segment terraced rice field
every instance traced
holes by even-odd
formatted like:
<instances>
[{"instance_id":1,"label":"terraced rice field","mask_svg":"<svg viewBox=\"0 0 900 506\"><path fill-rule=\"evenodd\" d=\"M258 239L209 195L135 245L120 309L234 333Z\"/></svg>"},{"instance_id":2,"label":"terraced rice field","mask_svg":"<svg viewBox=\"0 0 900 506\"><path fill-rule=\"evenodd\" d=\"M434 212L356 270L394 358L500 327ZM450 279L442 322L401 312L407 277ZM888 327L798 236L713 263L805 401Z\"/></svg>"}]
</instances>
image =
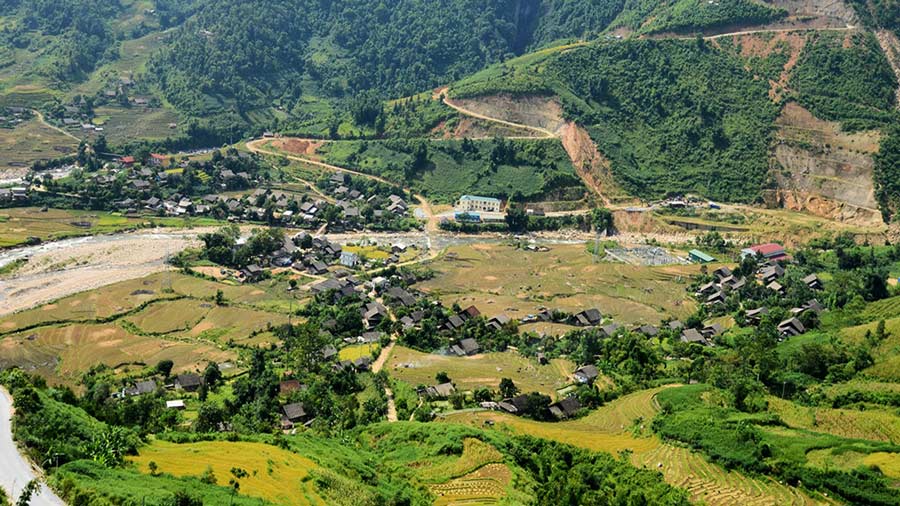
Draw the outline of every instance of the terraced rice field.
<instances>
[{"instance_id":1,"label":"terraced rice field","mask_svg":"<svg viewBox=\"0 0 900 506\"><path fill-rule=\"evenodd\" d=\"M652 267L635 266L603 262L596 264L584 244L552 244L549 252L530 252L499 244L478 244L450 247L448 254L430 264L438 273L434 278L416 286L439 297L446 305L457 303L464 307L473 304L489 317L501 313L517 318L536 313L540 307L557 308L573 312L594 306L621 323L657 323L666 316L685 317L693 311L695 303L685 290L688 278L700 270L697 265Z\"/></svg>"},{"instance_id":2,"label":"terraced rice field","mask_svg":"<svg viewBox=\"0 0 900 506\"><path fill-rule=\"evenodd\" d=\"M173 297L177 295L164 292L165 274L156 274L145 278L116 283L99 289L70 296L40 307L3 317L0 327L0 333L8 333L24 327L60 321L85 321L106 318L132 310L144 303L162 298Z\"/></svg>"},{"instance_id":3,"label":"terraced rice field","mask_svg":"<svg viewBox=\"0 0 900 506\"><path fill-rule=\"evenodd\" d=\"M118 369L127 367L138 368L154 364L166 359L174 361L176 372L201 369L208 361L222 362L236 359L235 352L220 349L205 343L179 341L134 335L115 324L74 324L63 327L50 326L7 336L0 340L0 368L15 365L46 378L50 384L78 385L83 373L94 365L101 364Z\"/></svg>"},{"instance_id":4,"label":"terraced rice field","mask_svg":"<svg viewBox=\"0 0 900 506\"><path fill-rule=\"evenodd\" d=\"M484 466L472 472L443 484L430 486L430 490L436 497L435 506L459 506L500 504L506 494L506 490L512 482L513 475L511 471L504 463L493 463Z\"/></svg>"},{"instance_id":5,"label":"terraced rice field","mask_svg":"<svg viewBox=\"0 0 900 506\"><path fill-rule=\"evenodd\" d=\"M885 329L888 337L878 345L877 349L873 351L872 355L875 360L875 364L862 372L867 376L888 381L900 381L900 318L894 313L893 318L885 320ZM866 331L874 333L877 326L877 321L868 324L847 328L842 331L842 335L846 340L858 343L863 341Z\"/></svg>"},{"instance_id":6,"label":"terraced rice field","mask_svg":"<svg viewBox=\"0 0 900 506\"><path fill-rule=\"evenodd\" d=\"M825 433L848 438L890 442L900 441L900 416L887 409L869 409L862 411L846 409L813 408L801 406L775 397L769 397L769 410L779 415L784 422L790 427Z\"/></svg>"},{"instance_id":7,"label":"terraced rice field","mask_svg":"<svg viewBox=\"0 0 900 506\"><path fill-rule=\"evenodd\" d=\"M186 335L190 337L225 343L231 341L239 343L255 334L263 331L270 327L288 323L288 317L285 315L260 311L232 306L214 306Z\"/></svg>"},{"instance_id":8,"label":"terraced rice field","mask_svg":"<svg viewBox=\"0 0 900 506\"><path fill-rule=\"evenodd\" d=\"M861 467L870 467L877 466L884 475L895 480L900 480L900 453L877 452L869 454L851 451L843 451L836 453L831 449L822 449L820 450L813 450L807 453L807 458L810 464L822 468L835 468L849 471Z\"/></svg>"},{"instance_id":9,"label":"terraced rice field","mask_svg":"<svg viewBox=\"0 0 900 506\"><path fill-rule=\"evenodd\" d=\"M701 456L687 449L666 444L648 452L633 455L632 460L635 465L643 466L660 471L665 478L666 482L687 490L693 500L711 505L737 505L755 506L788 505L813 505L818 503L798 490L782 485L771 479L753 479L733 471L727 471L716 465L709 463Z\"/></svg>"},{"instance_id":10,"label":"terraced rice field","mask_svg":"<svg viewBox=\"0 0 900 506\"><path fill-rule=\"evenodd\" d=\"M864 313L865 316L875 319L888 318L893 318L900 314L900 296L897 296L871 303L867 307Z\"/></svg>"},{"instance_id":11,"label":"terraced rice field","mask_svg":"<svg viewBox=\"0 0 900 506\"><path fill-rule=\"evenodd\" d=\"M190 299L182 299L182 300L153 303L146 308L125 319L145 333L156 334L164 334L191 329L198 324L213 307L212 303L200 300Z\"/></svg>"},{"instance_id":12,"label":"terraced rice field","mask_svg":"<svg viewBox=\"0 0 900 506\"><path fill-rule=\"evenodd\" d=\"M467 357L458 357L424 353L400 346L396 346L387 361L386 368L392 376L413 386L434 384L438 372L447 372L459 390L470 390L480 387L497 389L502 378L510 378L523 391L538 391L552 396L560 388L569 383L568 376L574 369L574 364L565 360L553 360L549 365L539 365L515 352L491 353Z\"/></svg>"},{"instance_id":13,"label":"terraced rice field","mask_svg":"<svg viewBox=\"0 0 900 506\"><path fill-rule=\"evenodd\" d=\"M659 410L655 397L664 387L632 393L596 410L584 418L567 422L553 423L538 422L495 412L466 413L447 416L446 421L483 427L487 420L494 422L496 429L527 434L553 440L596 451L603 451L616 454L623 450L632 450L632 461L637 465L660 470L667 483L687 489L694 499L710 506L732 506L736 504L761 505L812 505L820 503L801 492L768 479L750 478L708 462L702 456L687 449L664 443L649 433L649 423Z\"/></svg>"},{"instance_id":14,"label":"terraced rice field","mask_svg":"<svg viewBox=\"0 0 900 506\"><path fill-rule=\"evenodd\" d=\"M199 476L209 468L215 474L219 485L225 486L232 477L230 470L236 465L248 472L249 476L240 480L240 494L261 498L277 504L289 506L311 506L328 504L317 494L312 481L307 480L310 471L318 467L314 462L297 454L267 444L248 442L206 442L183 444L158 441L142 448L139 455L129 459L136 464L141 472L149 473L149 461L157 464L160 472L179 476Z\"/></svg>"}]
</instances>

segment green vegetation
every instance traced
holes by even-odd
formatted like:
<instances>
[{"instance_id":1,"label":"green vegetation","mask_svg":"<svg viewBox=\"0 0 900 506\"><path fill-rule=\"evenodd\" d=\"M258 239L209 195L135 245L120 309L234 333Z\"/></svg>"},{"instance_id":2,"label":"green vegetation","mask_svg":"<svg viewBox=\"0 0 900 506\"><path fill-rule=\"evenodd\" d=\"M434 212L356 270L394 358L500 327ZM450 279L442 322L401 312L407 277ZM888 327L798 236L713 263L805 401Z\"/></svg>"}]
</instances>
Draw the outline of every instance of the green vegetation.
<instances>
[{"instance_id":1,"label":"green vegetation","mask_svg":"<svg viewBox=\"0 0 900 506\"><path fill-rule=\"evenodd\" d=\"M849 131L876 128L896 120L893 111L896 99L897 79L875 37L867 32L850 35L848 43L844 34L819 33L810 36L797 67L790 80L790 86L794 89L799 102L809 109L819 118L841 122L843 131Z\"/></svg>"},{"instance_id":2,"label":"green vegetation","mask_svg":"<svg viewBox=\"0 0 900 506\"><path fill-rule=\"evenodd\" d=\"M900 216L900 129L894 127L888 129L880 147L879 153L875 155L875 168L874 173L876 193L885 221L890 222Z\"/></svg>"},{"instance_id":3,"label":"green vegetation","mask_svg":"<svg viewBox=\"0 0 900 506\"><path fill-rule=\"evenodd\" d=\"M625 0L623 10L612 24L613 27L623 26L641 33L671 32L680 33L689 33L735 26L764 24L786 16L786 11L749 0L720 0L713 2L702 0L677 0L670 2L658 2L651 0Z\"/></svg>"},{"instance_id":4,"label":"green vegetation","mask_svg":"<svg viewBox=\"0 0 900 506\"><path fill-rule=\"evenodd\" d=\"M412 189L440 203L453 203L460 195L468 193L518 200L577 200L583 197L584 191L561 144L555 140L511 140L471 141L466 139L461 141L435 141L431 142L395 140L383 141L348 141L328 143L321 148L327 162L380 176L398 184L408 183Z\"/></svg>"},{"instance_id":5,"label":"green vegetation","mask_svg":"<svg viewBox=\"0 0 900 506\"><path fill-rule=\"evenodd\" d=\"M647 198L657 198L666 194L698 193L709 198L744 202L755 200L763 187L768 169L767 157L772 126L778 110L767 97L768 86L744 69L744 63L701 41L673 41L636 40L612 43L598 43L543 57L535 61L523 60L509 66L499 67L463 82L451 92L456 96L474 96L502 92L538 93L551 89L562 101L566 116L585 126L601 152L611 160L616 181L632 194Z\"/></svg>"}]
</instances>

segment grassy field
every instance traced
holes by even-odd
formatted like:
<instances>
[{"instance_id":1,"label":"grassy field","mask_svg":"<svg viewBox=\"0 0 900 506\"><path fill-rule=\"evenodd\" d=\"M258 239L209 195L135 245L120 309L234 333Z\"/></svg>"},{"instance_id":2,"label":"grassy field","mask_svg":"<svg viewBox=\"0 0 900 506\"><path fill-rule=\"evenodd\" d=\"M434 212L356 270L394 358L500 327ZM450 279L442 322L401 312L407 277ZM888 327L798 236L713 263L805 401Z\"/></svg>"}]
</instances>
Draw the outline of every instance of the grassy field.
<instances>
[{"instance_id":1,"label":"grassy field","mask_svg":"<svg viewBox=\"0 0 900 506\"><path fill-rule=\"evenodd\" d=\"M399 184L409 184L415 191L423 194L440 203L452 203L462 194L468 193L505 198L516 195L525 200L544 200L553 195L549 200L580 200L584 195L584 190L559 140L523 140L509 141L516 156L499 161L493 169L488 167L494 141L473 141L471 150L462 149L462 141L448 140L434 140L427 143L427 160L422 167L410 174L403 169L413 165L415 144L400 141L382 142L339 141L321 144L313 156L332 164L380 176Z\"/></svg>"},{"instance_id":2,"label":"grassy field","mask_svg":"<svg viewBox=\"0 0 900 506\"><path fill-rule=\"evenodd\" d=\"M556 396L556 391L569 383L568 377L574 369L574 364L566 360L556 359L547 365L539 365L515 352L491 353L467 357L454 357L423 353L400 346L395 346L386 364L387 371L395 378L414 386L435 384L435 377L438 372L447 372L459 390L470 390L480 387L497 389L502 378L510 378L522 392L538 391L552 396Z\"/></svg>"},{"instance_id":3,"label":"grassy field","mask_svg":"<svg viewBox=\"0 0 900 506\"><path fill-rule=\"evenodd\" d=\"M105 234L147 226L157 226L179 228L187 228L195 226L214 226L222 223L208 218L161 218L155 217L129 218L112 212L52 209L45 212L33 207L18 208L0 209L0 248L14 247L25 243L28 237L38 237L43 241L58 240L71 237ZM83 227L72 225L76 222L90 223L91 227Z\"/></svg>"},{"instance_id":4,"label":"grassy field","mask_svg":"<svg viewBox=\"0 0 900 506\"><path fill-rule=\"evenodd\" d=\"M817 503L809 497L792 488L781 485L771 479L751 478L708 462L701 456L686 449L663 443L649 433L649 423L659 410L654 396L665 387L630 394L614 401L577 420L555 423L538 422L501 413L489 412L450 414L445 421L481 427L490 419L498 430L527 434L553 440L596 451L603 451L615 454L623 450L632 450L632 463L640 467L659 470L667 483L687 489L694 500L713 506L730 506L734 504L767 505L811 505Z\"/></svg>"},{"instance_id":5,"label":"grassy field","mask_svg":"<svg viewBox=\"0 0 900 506\"><path fill-rule=\"evenodd\" d=\"M4 337L0 341L0 368L15 365L29 372L37 374L47 379L49 383L77 386L83 373L95 365L103 364L123 373L128 369L140 369L146 366L153 366L161 360L173 360L176 371L189 371L201 369L210 361L219 363L234 360L236 353L197 341L180 341L132 334L116 324L74 324L66 326L49 326Z\"/></svg>"},{"instance_id":6,"label":"grassy field","mask_svg":"<svg viewBox=\"0 0 900 506\"><path fill-rule=\"evenodd\" d=\"M594 307L621 323L657 323L667 316L686 317L694 311L695 303L686 291L688 278L700 270L697 265L679 265L659 267L632 266L613 263L594 263L584 245L551 245L549 252L535 253L500 244L479 244L450 247L449 253L429 265L438 273L434 278L416 286L439 297L447 306L457 302L463 307L473 304L489 317L503 312L514 318L537 313L540 307L556 308L572 312Z\"/></svg>"},{"instance_id":7,"label":"grassy field","mask_svg":"<svg viewBox=\"0 0 900 506\"><path fill-rule=\"evenodd\" d=\"M314 462L297 454L267 444L247 442L206 442L181 444L157 441L142 448L139 455L132 460L142 472L149 472L149 462L154 461L159 467L159 471L176 476L199 476L209 467L215 475L220 485L226 485L232 477L230 470L236 466L246 470L251 476L240 480L240 491L242 495L257 497L279 504L292 506L325 505L325 501L319 496L311 482L307 480L310 472L318 467Z\"/></svg>"},{"instance_id":8,"label":"grassy field","mask_svg":"<svg viewBox=\"0 0 900 506\"><path fill-rule=\"evenodd\" d=\"M75 152L78 143L73 139L40 123L38 119L34 118L11 129L0 128L0 170L7 169L20 169L28 168L34 162L39 160L55 158Z\"/></svg>"}]
</instances>

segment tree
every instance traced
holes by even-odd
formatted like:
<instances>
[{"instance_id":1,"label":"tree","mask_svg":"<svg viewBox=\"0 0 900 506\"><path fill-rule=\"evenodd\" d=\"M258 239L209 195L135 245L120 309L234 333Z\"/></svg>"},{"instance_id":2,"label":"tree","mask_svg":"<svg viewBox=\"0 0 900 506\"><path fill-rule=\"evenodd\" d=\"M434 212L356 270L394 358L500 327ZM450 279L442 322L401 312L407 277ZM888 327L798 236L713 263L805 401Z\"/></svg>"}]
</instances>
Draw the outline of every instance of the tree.
<instances>
[{"instance_id":1,"label":"tree","mask_svg":"<svg viewBox=\"0 0 900 506\"><path fill-rule=\"evenodd\" d=\"M167 378L169 377L174 366L173 360L161 360L156 366L156 371L160 374Z\"/></svg>"},{"instance_id":2,"label":"tree","mask_svg":"<svg viewBox=\"0 0 900 506\"><path fill-rule=\"evenodd\" d=\"M519 233L527 230L529 218L523 206L515 205L511 200L508 202L505 220L511 232Z\"/></svg>"},{"instance_id":3,"label":"tree","mask_svg":"<svg viewBox=\"0 0 900 506\"><path fill-rule=\"evenodd\" d=\"M230 471L233 477L229 480L229 484L232 488L231 502L233 505L234 497L238 492L240 488L240 484L239 480L245 478L249 475L247 471L241 468L233 467Z\"/></svg>"},{"instance_id":4,"label":"tree","mask_svg":"<svg viewBox=\"0 0 900 506\"><path fill-rule=\"evenodd\" d=\"M591 221L594 228L597 232L604 231L608 231L612 229L614 224L612 212L608 209L604 208L597 208L591 211Z\"/></svg>"},{"instance_id":5,"label":"tree","mask_svg":"<svg viewBox=\"0 0 900 506\"><path fill-rule=\"evenodd\" d=\"M203 378L205 383L210 390L215 390L222 378L222 374L217 364L213 362L209 362L204 372Z\"/></svg>"},{"instance_id":6,"label":"tree","mask_svg":"<svg viewBox=\"0 0 900 506\"><path fill-rule=\"evenodd\" d=\"M437 373L435 378L438 384L450 383L451 381L450 377L449 376L446 372L442 371L441 371Z\"/></svg>"},{"instance_id":7,"label":"tree","mask_svg":"<svg viewBox=\"0 0 900 506\"><path fill-rule=\"evenodd\" d=\"M217 289L215 297L215 301L216 305L221 306L222 306L226 305L227 301L225 298L224 293L221 289Z\"/></svg>"},{"instance_id":8,"label":"tree","mask_svg":"<svg viewBox=\"0 0 900 506\"><path fill-rule=\"evenodd\" d=\"M509 398L514 397L518 393L518 389L511 378L502 378L499 385L499 389L500 393L503 398Z\"/></svg>"},{"instance_id":9,"label":"tree","mask_svg":"<svg viewBox=\"0 0 900 506\"><path fill-rule=\"evenodd\" d=\"M158 465L155 461L149 461L148 466L149 474L152 476L156 476L159 474L159 470Z\"/></svg>"}]
</instances>

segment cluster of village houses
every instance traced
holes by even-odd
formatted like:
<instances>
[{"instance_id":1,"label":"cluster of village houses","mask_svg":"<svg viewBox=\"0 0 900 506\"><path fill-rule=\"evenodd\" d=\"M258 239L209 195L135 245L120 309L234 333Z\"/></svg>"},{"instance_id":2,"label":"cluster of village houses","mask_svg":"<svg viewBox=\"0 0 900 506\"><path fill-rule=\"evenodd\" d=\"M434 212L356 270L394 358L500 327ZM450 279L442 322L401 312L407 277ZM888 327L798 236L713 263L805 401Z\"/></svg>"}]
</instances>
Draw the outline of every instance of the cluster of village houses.
<instances>
[{"instance_id":1,"label":"cluster of village houses","mask_svg":"<svg viewBox=\"0 0 900 506\"><path fill-rule=\"evenodd\" d=\"M775 243L767 243L752 246L741 251L742 258L751 257L760 259L754 280L748 281L745 277L737 278L728 267L717 268L713 273L714 280L699 287L695 296L707 306L725 305L727 295L742 288L749 282L758 283L777 295L783 296L787 293L780 281L786 273L784 265L790 258L783 246ZM808 331L798 317L809 310L820 314L825 308L815 299L811 299L801 306L790 309L791 317L779 323L777 328L783 338L794 337ZM712 338L721 333L721 327L716 324L699 331L695 329L685 329L681 337L684 342L710 345ZM752 325L758 325L769 310L766 306L746 310L746 322ZM824 287L818 276L812 274L801 279L811 290L820 290Z\"/></svg>"},{"instance_id":2,"label":"cluster of village houses","mask_svg":"<svg viewBox=\"0 0 900 506\"><path fill-rule=\"evenodd\" d=\"M0 108L0 128L13 128L27 120L30 115L30 111L23 107L9 107L5 108Z\"/></svg>"}]
</instances>

